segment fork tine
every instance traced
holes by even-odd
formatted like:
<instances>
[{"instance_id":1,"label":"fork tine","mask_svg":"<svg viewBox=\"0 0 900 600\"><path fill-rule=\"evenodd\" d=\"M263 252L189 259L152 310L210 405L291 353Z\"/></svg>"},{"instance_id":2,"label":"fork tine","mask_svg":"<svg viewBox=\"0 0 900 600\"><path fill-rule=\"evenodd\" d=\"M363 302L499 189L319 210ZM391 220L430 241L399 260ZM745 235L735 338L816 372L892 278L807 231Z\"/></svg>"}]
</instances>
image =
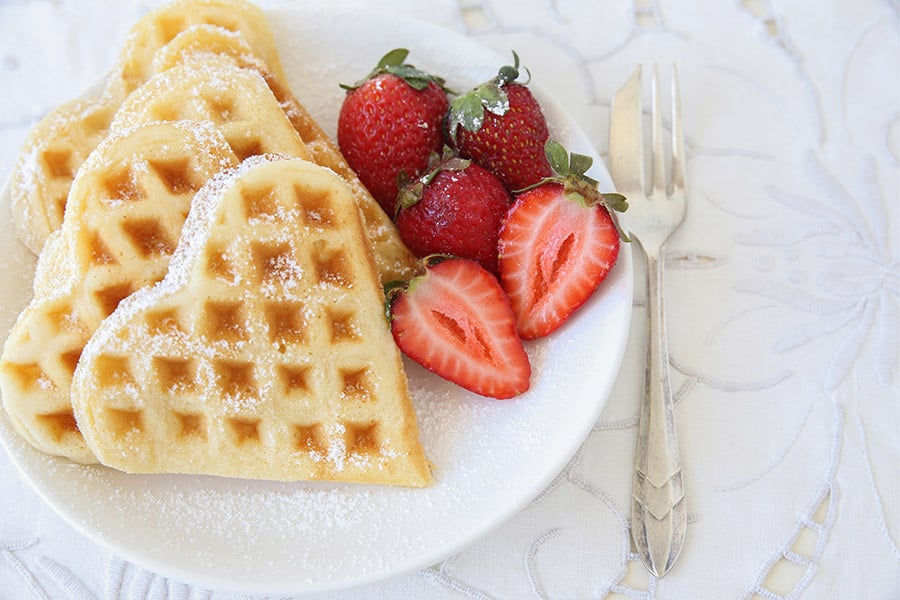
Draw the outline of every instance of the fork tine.
<instances>
[{"instance_id":1,"label":"fork tine","mask_svg":"<svg viewBox=\"0 0 900 600\"><path fill-rule=\"evenodd\" d=\"M639 64L629 79L614 96L611 104L610 115L609 146L609 165L617 190L625 195L638 193L643 195L645 178L642 127L641 78L641 67Z\"/></svg>"},{"instance_id":2,"label":"fork tine","mask_svg":"<svg viewBox=\"0 0 900 600\"><path fill-rule=\"evenodd\" d=\"M652 147L651 162L652 166L651 197L666 194L666 177L661 102L660 97L659 74L658 66L654 65L653 75L651 83L651 141Z\"/></svg>"},{"instance_id":3,"label":"fork tine","mask_svg":"<svg viewBox=\"0 0 900 600\"><path fill-rule=\"evenodd\" d=\"M672 179L673 193L684 193L686 186L686 172L684 152L682 113L680 90L677 67L673 65L671 92L672 166Z\"/></svg>"}]
</instances>

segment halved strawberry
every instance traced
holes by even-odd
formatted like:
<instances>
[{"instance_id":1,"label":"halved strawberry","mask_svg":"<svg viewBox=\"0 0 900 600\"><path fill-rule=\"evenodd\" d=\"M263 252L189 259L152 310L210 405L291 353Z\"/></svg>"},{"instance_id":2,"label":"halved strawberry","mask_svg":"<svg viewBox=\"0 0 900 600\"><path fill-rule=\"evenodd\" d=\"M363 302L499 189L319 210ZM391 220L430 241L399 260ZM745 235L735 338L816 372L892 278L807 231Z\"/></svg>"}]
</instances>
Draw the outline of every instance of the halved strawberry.
<instances>
[{"instance_id":1,"label":"halved strawberry","mask_svg":"<svg viewBox=\"0 0 900 600\"><path fill-rule=\"evenodd\" d=\"M521 340L516 333L515 320L507 298L495 277L471 259L429 257L424 260L425 268L424 274L413 279L403 287L388 289L392 333L399 348L412 359L439 376L478 394L499 399L511 398L527 390L530 385L531 366Z\"/></svg>"},{"instance_id":2,"label":"halved strawberry","mask_svg":"<svg viewBox=\"0 0 900 600\"><path fill-rule=\"evenodd\" d=\"M545 151L556 175L519 194L500 232L499 251L499 269L501 285L508 295L516 318L518 334L524 339L535 339L551 333L564 323L594 292L616 262L619 250L620 232L608 206L621 211L628 207L623 196L616 194L601 194L596 188L597 182L584 174L591 164L591 158L576 154L569 156L561 145L550 140Z\"/></svg>"}]
</instances>

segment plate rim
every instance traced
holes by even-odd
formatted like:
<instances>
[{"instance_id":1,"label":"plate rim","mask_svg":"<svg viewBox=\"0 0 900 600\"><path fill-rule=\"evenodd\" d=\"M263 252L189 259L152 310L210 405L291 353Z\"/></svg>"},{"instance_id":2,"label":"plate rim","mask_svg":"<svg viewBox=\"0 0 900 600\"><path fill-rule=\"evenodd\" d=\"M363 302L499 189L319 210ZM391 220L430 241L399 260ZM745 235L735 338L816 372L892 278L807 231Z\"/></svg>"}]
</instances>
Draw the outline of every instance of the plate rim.
<instances>
[{"instance_id":1,"label":"plate rim","mask_svg":"<svg viewBox=\"0 0 900 600\"><path fill-rule=\"evenodd\" d=\"M5 411L0 411L0 441L16 470L47 506L63 520L87 538L132 563L162 576L222 591L257 594L304 594L334 592L372 584L389 578L401 576L434 564L468 547L499 527L517 514L557 477L583 444L607 402L620 371L629 334L633 300L633 262L631 246L622 243L615 269L628 301L624 307L624 314L613 355L617 361L611 368L603 390L597 390L600 400L593 404L592 419L585 419L571 438L571 443L559 454L558 467L544 476L536 491L521 495L517 502L507 503L505 508L456 537L449 543L433 548L430 553L418 554L398 563L393 563L389 571L373 570L361 575L335 577L319 582L244 588L221 583L202 574L180 568L175 562L166 564L135 552L130 548L107 538L103 532L90 528L86 520L40 485L38 479L26 469L27 460L13 445L21 445L25 452L39 453L18 437ZM595 166L611 184L611 179L601 157L575 119L549 94L533 81L532 85L543 107L564 120L566 125L590 147L595 159ZM493 50L474 39L435 23L404 15L392 15L390 19L421 28L451 39L456 43L468 44L495 55L502 65L507 61ZM322 9L305 6L276 5L266 8L267 16L282 11L308 14ZM351 9L334 8L332 12L379 18L386 17L368 9ZM9 203L9 178L0 190L0 205Z\"/></svg>"}]
</instances>

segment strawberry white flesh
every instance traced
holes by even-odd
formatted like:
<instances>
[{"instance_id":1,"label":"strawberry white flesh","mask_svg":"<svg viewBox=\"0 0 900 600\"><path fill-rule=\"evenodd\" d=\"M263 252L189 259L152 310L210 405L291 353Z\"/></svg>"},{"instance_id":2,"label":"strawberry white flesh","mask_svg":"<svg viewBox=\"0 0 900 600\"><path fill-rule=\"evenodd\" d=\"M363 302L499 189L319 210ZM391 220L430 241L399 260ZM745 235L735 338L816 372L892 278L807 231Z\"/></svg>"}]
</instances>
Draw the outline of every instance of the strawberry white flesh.
<instances>
[{"instance_id":1,"label":"strawberry white flesh","mask_svg":"<svg viewBox=\"0 0 900 600\"><path fill-rule=\"evenodd\" d=\"M607 210L599 205L589 207L565 197L562 184L548 183L521 194L509 212L501 232L499 246L499 268L501 284L508 295L516 317L518 334L524 339L533 339L545 336L558 328L592 295L614 264L619 250L618 234Z\"/></svg>"},{"instance_id":2,"label":"strawberry white flesh","mask_svg":"<svg viewBox=\"0 0 900 600\"><path fill-rule=\"evenodd\" d=\"M454 258L445 260L428 268L425 275L410 282L409 290L397 296L392 305L392 331L397 344L404 353L430 371L477 394L500 399L511 398L527 390L530 383L531 368L521 341L516 332L514 316L506 296L496 279L474 261Z\"/></svg>"}]
</instances>

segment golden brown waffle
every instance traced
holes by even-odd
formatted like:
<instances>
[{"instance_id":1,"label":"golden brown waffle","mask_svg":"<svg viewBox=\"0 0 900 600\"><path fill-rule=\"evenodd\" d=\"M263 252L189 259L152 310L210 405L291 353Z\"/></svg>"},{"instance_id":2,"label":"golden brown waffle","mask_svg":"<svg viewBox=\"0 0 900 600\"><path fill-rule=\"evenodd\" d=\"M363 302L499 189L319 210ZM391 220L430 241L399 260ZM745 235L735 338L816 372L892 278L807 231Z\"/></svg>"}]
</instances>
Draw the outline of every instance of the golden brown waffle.
<instances>
[{"instance_id":1,"label":"golden brown waffle","mask_svg":"<svg viewBox=\"0 0 900 600\"><path fill-rule=\"evenodd\" d=\"M226 61L208 58L193 60L173 67L153 77L124 100L110 126L110 131L117 131L148 122L186 120L213 122L223 135L239 159L266 153L282 153L301 158L311 158L310 152L261 76L256 71L240 68Z\"/></svg>"},{"instance_id":2,"label":"golden brown waffle","mask_svg":"<svg viewBox=\"0 0 900 600\"><path fill-rule=\"evenodd\" d=\"M252 69L261 75L305 144L315 163L333 170L348 182L361 210L368 234L374 245L376 262L383 281L409 279L414 273L416 258L402 241L391 219L381 208L346 161L337 146L308 112L286 84L285 80L270 70L267 66L238 35L216 26L196 26L184 31L158 52L154 60L154 71L159 73L193 61L223 61L238 67Z\"/></svg>"},{"instance_id":3,"label":"golden brown waffle","mask_svg":"<svg viewBox=\"0 0 900 600\"><path fill-rule=\"evenodd\" d=\"M83 97L63 104L46 116L31 130L9 180L11 215L19 240L34 253L39 253L49 233L59 228L62 222L69 189L77 171L90 152L106 135L116 105L90 97Z\"/></svg>"},{"instance_id":4,"label":"golden brown waffle","mask_svg":"<svg viewBox=\"0 0 900 600\"><path fill-rule=\"evenodd\" d=\"M239 162L217 129L210 123L181 122L152 124L121 132L103 141L81 167L69 195L69 204L62 226L50 236L41 253L34 281L34 298L19 317L6 342L0 360L0 385L4 407L17 430L37 449L81 462L96 462L76 427L69 396L70 383L83 346L103 319L132 291L160 280L165 273L194 193L216 173Z\"/></svg>"},{"instance_id":5,"label":"golden brown waffle","mask_svg":"<svg viewBox=\"0 0 900 600\"><path fill-rule=\"evenodd\" d=\"M371 247L350 188L331 171L303 160L267 156L247 159L240 167L218 175L197 194L166 279L127 298L99 328L81 355L71 391L78 424L101 463L129 472L180 472L282 480L325 480L420 486L431 483L430 467L421 448L403 366L383 312L383 297Z\"/></svg>"},{"instance_id":6,"label":"golden brown waffle","mask_svg":"<svg viewBox=\"0 0 900 600\"><path fill-rule=\"evenodd\" d=\"M176 0L146 15L132 29L127 38L113 77L122 79L126 94L140 86L156 73L153 63L157 52L164 47L180 33L196 25L213 25L239 34L255 55L263 61L276 76L284 80L284 74L271 30L264 12L258 7L243 0Z\"/></svg>"},{"instance_id":7,"label":"golden brown waffle","mask_svg":"<svg viewBox=\"0 0 900 600\"><path fill-rule=\"evenodd\" d=\"M195 25L215 25L240 34L245 47L267 64L269 70L282 80L284 76L273 38L264 13L252 4L239 0L178 0L146 15L131 30L116 65L103 83L91 93L62 105L50 113L30 132L10 179L10 192L13 220L19 239L33 252L38 253L49 234L60 226L68 192L78 168L92 150L106 135L110 122L124 99L154 74L153 58L157 52L181 32ZM217 50L227 50L220 45Z\"/></svg>"}]
</instances>

